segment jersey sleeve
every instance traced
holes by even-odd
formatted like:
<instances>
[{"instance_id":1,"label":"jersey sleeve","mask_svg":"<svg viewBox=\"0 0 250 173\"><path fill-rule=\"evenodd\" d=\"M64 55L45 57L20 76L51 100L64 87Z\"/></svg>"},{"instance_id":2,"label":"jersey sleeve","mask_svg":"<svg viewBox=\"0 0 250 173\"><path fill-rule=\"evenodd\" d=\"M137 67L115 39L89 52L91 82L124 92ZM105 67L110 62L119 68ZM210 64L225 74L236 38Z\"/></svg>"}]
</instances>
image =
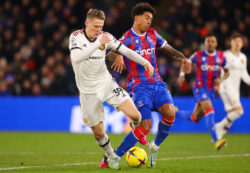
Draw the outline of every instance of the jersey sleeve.
<instances>
[{"instance_id":1,"label":"jersey sleeve","mask_svg":"<svg viewBox=\"0 0 250 173\"><path fill-rule=\"evenodd\" d=\"M228 68L227 61L226 57L223 55L222 58L223 63L222 61L222 67L224 68Z\"/></svg>"},{"instance_id":2,"label":"jersey sleeve","mask_svg":"<svg viewBox=\"0 0 250 173\"><path fill-rule=\"evenodd\" d=\"M192 54L189 59L191 62L192 63L196 63L197 61L198 56L196 55L199 53L196 52Z\"/></svg>"},{"instance_id":3,"label":"jersey sleeve","mask_svg":"<svg viewBox=\"0 0 250 173\"><path fill-rule=\"evenodd\" d=\"M155 46L160 47L164 47L167 43L167 41L163 38L154 30L154 32L156 36L157 41L157 45Z\"/></svg>"},{"instance_id":4,"label":"jersey sleeve","mask_svg":"<svg viewBox=\"0 0 250 173\"><path fill-rule=\"evenodd\" d=\"M118 51L120 48L122 43L118 40L112 35L108 33L111 39L111 40L107 45L107 49L112 49L114 51Z\"/></svg>"},{"instance_id":5,"label":"jersey sleeve","mask_svg":"<svg viewBox=\"0 0 250 173\"><path fill-rule=\"evenodd\" d=\"M75 49L79 49L82 50L82 46L80 42L79 36L77 37L78 36L74 36L74 34L71 34L69 40L69 50L71 51Z\"/></svg>"},{"instance_id":6,"label":"jersey sleeve","mask_svg":"<svg viewBox=\"0 0 250 173\"><path fill-rule=\"evenodd\" d=\"M242 79L246 84L250 85L250 77L247 71L247 59L244 55L244 61L243 59L244 63L244 69L241 70L243 70L242 73Z\"/></svg>"}]
</instances>

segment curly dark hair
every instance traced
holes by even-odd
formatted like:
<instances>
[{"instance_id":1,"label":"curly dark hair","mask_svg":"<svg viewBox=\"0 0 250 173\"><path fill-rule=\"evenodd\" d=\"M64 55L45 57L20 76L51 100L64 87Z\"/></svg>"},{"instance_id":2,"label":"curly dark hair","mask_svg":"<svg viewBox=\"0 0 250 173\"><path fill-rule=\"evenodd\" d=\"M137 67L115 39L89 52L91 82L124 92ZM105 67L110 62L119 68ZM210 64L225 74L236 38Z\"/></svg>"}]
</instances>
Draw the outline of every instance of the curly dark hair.
<instances>
[{"instance_id":1,"label":"curly dark hair","mask_svg":"<svg viewBox=\"0 0 250 173\"><path fill-rule=\"evenodd\" d=\"M149 12L152 13L153 17L156 13L156 11L154 7L153 7L148 3L140 3L136 5L132 8L132 9L131 13L133 20L136 15L141 15L145 12Z\"/></svg>"}]
</instances>

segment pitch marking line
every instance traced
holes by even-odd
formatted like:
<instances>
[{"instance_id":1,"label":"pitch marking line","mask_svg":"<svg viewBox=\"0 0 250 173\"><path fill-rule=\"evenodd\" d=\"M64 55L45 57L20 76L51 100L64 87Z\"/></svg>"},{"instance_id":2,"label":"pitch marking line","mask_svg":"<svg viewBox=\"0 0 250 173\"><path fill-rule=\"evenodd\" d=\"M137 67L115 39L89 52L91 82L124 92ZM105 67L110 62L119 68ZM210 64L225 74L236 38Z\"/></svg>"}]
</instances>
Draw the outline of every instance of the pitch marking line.
<instances>
[{"instance_id":1,"label":"pitch marking line","mask_svg":"<svg viewBox=\"0 0 250 173\"><path fill-rule=\"evenodd\" d=\"M186 160L197 159L214 158L218 158L235 157L250 157L250 153L246 153L244 154L237 154L219 155L211 155L197 156L181 157L165 158L157 159L160 161L180 160ZM60 164L54 165L32 166L28 166L16 167L0 168L0 171L13 170L25 169L34 168L40 168L57 167L75 166L88 165L97 164L100 162L88 162L84 163L78 163Z\"/></svg>"}]
</instances>

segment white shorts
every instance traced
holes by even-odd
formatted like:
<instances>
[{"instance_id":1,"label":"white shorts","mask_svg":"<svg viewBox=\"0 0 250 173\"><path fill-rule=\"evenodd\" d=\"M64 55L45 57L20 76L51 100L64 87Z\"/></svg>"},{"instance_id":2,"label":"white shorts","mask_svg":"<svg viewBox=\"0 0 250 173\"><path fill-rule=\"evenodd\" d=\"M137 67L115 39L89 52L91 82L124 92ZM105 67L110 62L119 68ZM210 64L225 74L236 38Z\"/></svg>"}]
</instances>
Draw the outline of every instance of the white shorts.
<instances>
[{"instance_id":1,"label":"white shorts","mask_svg":"<svg viewBox=\"0 0 250 173\"><path fill-rule=\"evenodd\" d=\"M230 87L225 87L227 86L222 85L219 93L221 97L224 104L225 110L228 111L238 107L241 107L240 97L239 95L239 91L236 90Z\"/></svg>"},{"instance_id":2,"label":"white shorts","mask_svg":"<svg viewBox=\"0 0 250 173\"><path fill-rule=\"evenodd\" d=\"M85 94L81 93L80 96L80 102L83 119L84 122L87 127L91 127L97 125L99 122L104 121L104 113L103 102L105 101L112 106L117 109L118 106L124 101L128 99L131 99L126 91L120 87L119 86L115 81L116 80L112 79L108 82L106 82L105 86L96 93L94 94Z\"/></svg>"}]
</instances>

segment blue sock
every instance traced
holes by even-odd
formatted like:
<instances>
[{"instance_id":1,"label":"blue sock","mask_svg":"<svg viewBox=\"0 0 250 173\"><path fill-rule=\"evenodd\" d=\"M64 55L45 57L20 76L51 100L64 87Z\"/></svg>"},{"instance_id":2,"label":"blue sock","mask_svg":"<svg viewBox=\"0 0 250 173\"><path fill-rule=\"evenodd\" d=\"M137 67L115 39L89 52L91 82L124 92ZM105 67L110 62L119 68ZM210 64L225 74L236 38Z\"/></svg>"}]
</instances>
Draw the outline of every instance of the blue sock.
<instances>
[{"instance_id":1,"label":"blue sock","mask_svg":"<svg viewBox=\"0 0 250 173\"><path fill-rule=\"evenodd\" d=\"M157 146L161 146L160 145L170 133L170 130L172 126L167 125L161 121L160 121L158 125L158 130L154 140L154 142Z\"/></svg>"},{"instance_id":2,"label":"blue sock","mask_svg":"<svg viewBox=\"0 0 250 173\"><path fill-rule=\"evenodd\" d=\"M138 140L135 136L133 132L134 131L130 131L125 137L123 141L116 151L115 153L120 157L121 157L132 147L136 144Z\"/></svg>"},{"instance_id":3,"label":"blue sock","mask_svg":"<svg viewBox=\"0 0 250 173\"><path fill-rule=\"evenodd\" d=\"M192 111L185 111L179 110L181 111L177 111L176 114L175 112L176 116L181 117L181 118L186 120L191 121L191 117Z\"/></svg>"},{"instance_id":4,"label":"blue sock","mask_svg":"<svg viewBox=\"0 0 250 173\"><path fill-rule=\"evenodd\" d=\"M205 116L206 118L206 125L208 129L213 140L213 142L216 142L218 140L217 137L215 126L214 119L214 112L212 112L210 113Z\"/></svg>"}]
</instances>

